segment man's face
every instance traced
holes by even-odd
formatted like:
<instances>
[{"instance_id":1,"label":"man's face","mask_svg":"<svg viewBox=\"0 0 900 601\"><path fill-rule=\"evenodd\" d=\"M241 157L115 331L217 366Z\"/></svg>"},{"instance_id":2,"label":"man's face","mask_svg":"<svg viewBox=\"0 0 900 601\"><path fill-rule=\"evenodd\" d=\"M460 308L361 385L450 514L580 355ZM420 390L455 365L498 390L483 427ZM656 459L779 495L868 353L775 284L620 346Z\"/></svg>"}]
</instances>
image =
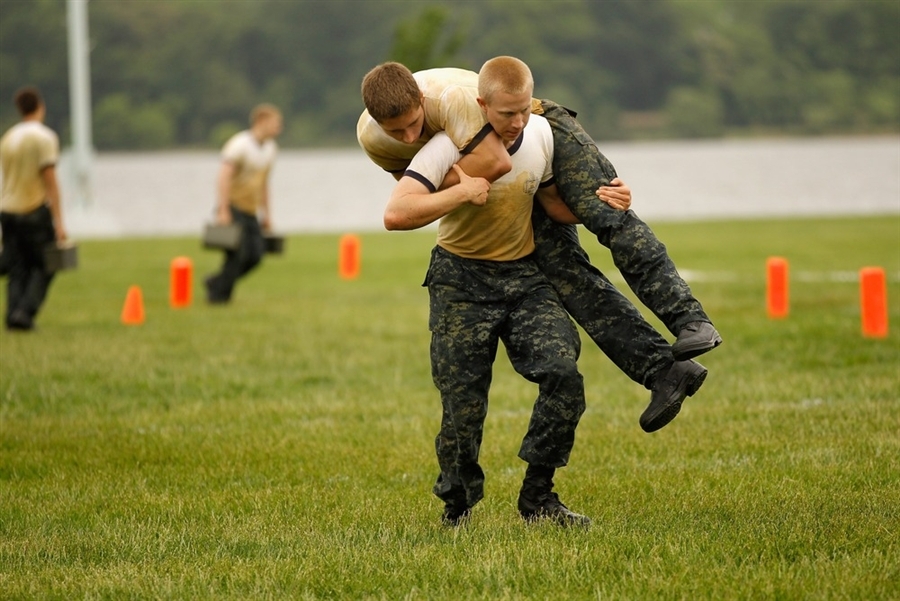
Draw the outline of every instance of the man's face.
<instances>
[{"instance_id":1,"label":"man's face","mask_svg":"<svg viewBox=\"0 0 900 601\"><path fill-rule=\"evenodd\" d=\"M267 133L270 138L276 138L282 133L283 125L283 118L279 115L273 115L268 119L267 128Z\"/></svg>"},{"instance_id":2,"label":"man's face","mask_svg":"<svg viewBox=\"0 0 900 601\"><path fill-rule=\"evenodd\" d=\"M485 114L487 120L503 141L509 144L515 141L521 134L528 122L531 112L531 90L521 94L510 94L503 92L496 92L488 102L478 97L478 102Z\"/></svg>"},{"instance_id":3,"label":"man's face","mask_svg":"<svg viewBox=\"0 0 900 601\"><path fill-rule=\"evenodd\" d=\"M261 117L253 127L254 131L265 140L277 138L281 134L283 126L283 120L280 114L267 114Z\"/></svg>"},{"instance_id":4,"label":"man's face","mask_svg":"<svg viewBox=\"0 0 900 601\"><path fill-rule=\"evenodd\" d=\"M379 125L387 135L394 139L403 143L410 144L414 143L422 136L424 127L425 115L424 107L420 104L418 106L399 116L379 122Z\"/></svg>"}]
</instances>

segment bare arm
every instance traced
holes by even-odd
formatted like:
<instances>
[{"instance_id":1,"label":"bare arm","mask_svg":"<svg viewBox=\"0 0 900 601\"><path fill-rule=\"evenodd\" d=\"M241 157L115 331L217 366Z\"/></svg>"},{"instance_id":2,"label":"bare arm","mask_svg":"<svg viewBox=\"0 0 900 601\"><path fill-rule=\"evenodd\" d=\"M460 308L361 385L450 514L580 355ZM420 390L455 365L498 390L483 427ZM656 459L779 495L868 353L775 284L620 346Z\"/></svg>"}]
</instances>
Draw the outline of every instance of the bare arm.
<instances>
[{"instance_id":1,"label":"bare arm","mask_svg":"<svg viewBox=\"0 0 900 601\"><path fill-rule=\"evenodd\" d=\"M491 131L479 142L472 151L462 156L458 163L465 173L473 177L481 177L492 183L510 171L512 167L511 159L502 140L496 132ZM449 171L439 189L444 189L459 183L459 179L454 171Z\"/></svg>"},{"instance_id":2,"label":"bare arm","mask_svg":"<svg viewBox=\"0 0 900 601\"><path fill-rule=\"evenodd\" d=\"M268 177L263 183L262 193L260 201L260 208L261 212L260 223L263 231L271 231L271 218L269 198L269 192Z\"/></svg>"},{"instance_id":3,"label":"bare arm","mask_svg":"<svg viewBox=\"0 0 900 601\"><path fill-rule=\"evenodd\" d=\"M61 212L59 187L55 172L55 166L51 165L42 169L41 174L46 192L47 199L53 222L56 240L60 242L66 240L67 236L63 223Z\"/></svg>"},{"instance_id":4,"label":"bare arm","mask_svg":"<svg viewBox=\"0 0 900 601\"><path fill-rule=\"evenodd\" d=\"M581 222L569 209L565 204L560 196L556 184L539 188L535 197L550 218L554 221L566 224L576 224Z\"/></svg>"},{"instance_id":5,"label":"bare arm","mask_svg":"<svg viewBox=\"0 0 900 601\"><path fill-rule=\"evenodd\" d=\"M395 187L387 204L384 215L384 225L387 230L411 230L423 227L437 220L468 202L479 207L485 204L490 185L484 178L473 178L466 175L458 165L453 165L452 169L461 183L433 193L421 182L411 177L403 177Z\"/></svg>"},{"instance_id":6,"label":"bare arm","mask_svg":"<svg viewBox=\"0 0 900 601\"><path fill-rule=\"evenodd\" d=\"M234 171L234 165L226 161L222 163L217 182L217 196L216 219L217 222L224 225L230 224L232 219L229 207L229 200L231 189L231 184Z\"/></svg>"},{"instance_id":7,"label":"bare arm","mask_svg":"<svg viewBox=\"0 0 900 601\"><path fill-rule=\"evenodd\" d=\"M493 130L477 145L473 151L461 157L458 163L465 173L473 177L480 177L492 183L510 171L512 167L511 159L499 136ZM455 171L449 170L438 189L443 190L459 183L459 178ZM391 172L392 177L398 182L404 177L404 173Z\"/></svg>"}]
</instances>

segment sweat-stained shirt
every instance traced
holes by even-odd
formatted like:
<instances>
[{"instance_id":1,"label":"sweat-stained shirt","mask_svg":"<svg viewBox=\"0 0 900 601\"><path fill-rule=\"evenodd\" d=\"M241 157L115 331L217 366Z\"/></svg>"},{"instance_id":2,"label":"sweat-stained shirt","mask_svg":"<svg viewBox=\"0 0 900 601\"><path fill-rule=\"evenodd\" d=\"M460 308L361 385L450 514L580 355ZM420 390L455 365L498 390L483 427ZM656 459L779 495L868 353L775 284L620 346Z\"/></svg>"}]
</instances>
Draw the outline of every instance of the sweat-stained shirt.
<instances>
[{"instance_id":1,"label":"sweat-stained shirt","mask_svg":"<svg viewBox=\"0 0 900 601\"><path fill-rule=\"evenodd\" d=\"M255 215L260 205L266 185L267 179L274 163L277 152L277 144L271 139L261 143L253 136L250 130L244 130L231 137L223 148L221 155L223 160L233 165L234 171L228 201L235 208L245 213Z\"/></svg>"},{"instance_id":2,"label":"sweat-stained shirt","mask_svg":"<svg viewBox=\"0 0 900 601\"><path fill-rule=\"evenodd\" d=\"M0 139L0 168L2 168L2 189L0 189L0 211L17 214L24 214L34 211L47 202L46 189L42 173L45 168L55 166L59 157L59 143L57 135L49 128L38 121L24 121L13 126Z\"/></svg>"},{"instance_id":3,"label":"sweat-stained shirt","mask_svg":"<svg viewBox=\"0 0 900 601\"><path fill-rule=\"evenodd\" d=\"M357 124L358 142L371 160L388 172L402 174L416 153L436 132L445 131L459 151L464 151L486 125L485 117L477 103L478 91L478 74L471 71L454 68L436 68L417 72L413 75L423 93L425 120L423 135L414 143L408 144L395 140L386 134L375 120L364 110Z\"/></svg>"},{"instance_id":4,"label":"sweat-stained shirt","mask_svg":"<svg viewBox=\"0 0 900 601\"><path fill-rule=\"evenodd\" d=\"M539 186L552 184L553 137L549 123L542 116L532 115L521 136L508 149L512 162L512 168L510 172L493 182L484 206L464 204L439 220L437 245L462 258L498 261L511 261L525 257L534 251L534 239L531 218L534 196ZM461 157L455 142L447 134L437 133L414 157L404 175L423 183L432 193L438 188L447 172Z\"/></svg>"},{"instance_id":5,"label":"sweat-stained shirt","mask_svg":"<svg viewBox=\"0 0 900 601\"><path fill-rule=\"evenodd\" d=\"M357 136L359 144L373 162L389 173L402 175L418 151L438 132L445 132L458 150L465 154L473 149L483 137L491 131L484 114L477 102L478 94L478 73L456 68L437 68L417 72L413 75L423 93L425 120L422 136L416 142L409 144L398 141L387 135L365 109L357 123ZM543 110L539 100L532 99L532 114L542 114Z\"/></svg>"}]
</instances>

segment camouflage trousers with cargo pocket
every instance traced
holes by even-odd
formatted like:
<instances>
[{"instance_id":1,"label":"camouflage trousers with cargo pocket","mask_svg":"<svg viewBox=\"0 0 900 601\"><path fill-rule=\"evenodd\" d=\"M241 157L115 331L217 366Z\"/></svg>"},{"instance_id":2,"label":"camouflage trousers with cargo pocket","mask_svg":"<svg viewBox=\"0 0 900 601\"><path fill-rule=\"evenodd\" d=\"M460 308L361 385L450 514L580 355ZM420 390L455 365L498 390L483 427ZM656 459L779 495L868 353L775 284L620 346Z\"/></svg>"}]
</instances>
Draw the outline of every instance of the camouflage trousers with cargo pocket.
<instances>
[{"instance_id":1,"label":"camouflage trousers with cargo pocket","mask_svg":"<svg viewBox=\"0 0 900 601\"><path fill-rule=\"evenodd\" d=\"M461 258L437 246L433 251L425 283L429 292L432 378L440 393L442 405L441 428L434 442L441 472L432 492L446 502L463 503L470 507L483 498L484 473L478 462L492 376L492 365L496 357L499 341L503 342L512 365L520 375L539 386L528 428L520 448L519 457L530 464L559 467L567 464L574 442L576 428L585 408L583 379L576 366L581 346L578 332L560 303L555 291L530 257L510 262L484 261Z\"/></svg>"},{"instance_id":2,"label":"camouflage trousers with cargo pocket","mask_svg":"<svg viewBox=\"0 0 900 601\"><path fill-rule=\"evenodd\" d=\"M615 365L633 380L651 390L658 376L668 370L674 361L670 345L654 327L648 323L636 306L628 299L593 265L580 243L576 226L553 222L546 214L539 203L535 202L532 217L536 249L533 257L558 294L566 310Z\"/></svg>"},{"instance_id":3,"label":"camouflage trousers with cargo pocket","mask_svg":"<svg viewBox=\"0 0 900 601\"><path fill-rule=\"evenodd\" d=\"M655 314L673 334L677 335L686 324L695 321L711 322L698 300L693 295L688 285L678 273L664 245L647 225L632 210L624 211L616 210L598 199L595 192L600 185L606 185L616 177L616 170L568 110L548 100L541 100L543 115L551 125L554 141L553 173L562 199L589 231L596 235L599 242L610 250L614 263L639 300Z\"/></svg>"}]
</instances>

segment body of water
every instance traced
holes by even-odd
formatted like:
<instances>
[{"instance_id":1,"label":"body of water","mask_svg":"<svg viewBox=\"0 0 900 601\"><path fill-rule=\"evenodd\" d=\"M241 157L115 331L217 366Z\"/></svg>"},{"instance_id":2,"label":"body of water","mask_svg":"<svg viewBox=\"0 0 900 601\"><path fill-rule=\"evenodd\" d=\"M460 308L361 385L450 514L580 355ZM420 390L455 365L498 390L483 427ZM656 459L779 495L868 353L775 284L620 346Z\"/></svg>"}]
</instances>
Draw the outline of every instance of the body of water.
<instances>
[{"instance_id":1,"label":"body of water","mask_svg":"<svg viewBox=\"0 0 900 601\"><path fill-rule=\"evenodd\" d=\"M850 138L650 142L601 144L601 148L633 191L633 209L647 222L680 220L890 214L900 213L900 136ZM157 153L99 153L93 163L92 198L86 206L76 206L71 195L70 159L64 155L59 168L66 225L72 238L200 234L203 224L210 220L215 199L215 184L220 162L218 152L165 152ZM360 149L281 150L270 182L274 229L282 233L382 231L382 212L395 180L370 162Z\"/></svg>"}]
</instances>

